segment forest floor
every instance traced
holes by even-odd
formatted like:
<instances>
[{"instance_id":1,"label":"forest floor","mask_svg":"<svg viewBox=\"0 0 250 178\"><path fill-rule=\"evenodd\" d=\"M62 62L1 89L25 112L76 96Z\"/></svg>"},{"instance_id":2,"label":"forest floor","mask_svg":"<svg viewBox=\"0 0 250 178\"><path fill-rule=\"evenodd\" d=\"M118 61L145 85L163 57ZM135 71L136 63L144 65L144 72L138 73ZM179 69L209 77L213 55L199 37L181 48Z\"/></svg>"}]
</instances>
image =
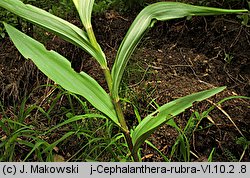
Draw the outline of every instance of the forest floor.
<instances>
[{"instance_id":1,"label":"forest floor","mask_svg":"<svg viewBox=\"0 0 250 178\"><path fill-rule=\"evenodd\" d=\"M154 27L146 34L129 62L122 84L122 97L126 98L135 104L142 118L155 108L156 104L161 105L180 97L203 90L221 86L227 86L226 90L203 102L196 104L190 109L174 119L177 124L183 130L187 124L189 119L196 116L192 113L196 112L200 114L210 107L214 106L208 117L194 121L194 125L190 130L185 132L190 141L191 161L206 161L214 149L213 161L238 161L244 151L244 144L239 142L240 137L250 141L250 101L243 99L232 99L224 102L220 105L215 104L223 99L232 96L250 96L250 28L241 24L241 20L235 15L225 15L227 16L195 17L189 20L182 19L165 22L157 22ZM0 94L2 102L7 111L13 109L13 103L20 103L23 95L29 93L38 86L50 82L31 62L23 59L7 36L0 44ZM121 14L111 9L104 14L93 18L93 24L97 38L104 51L111 67L119 46L129 27L135 17L135 13ZM51 40L46 41L46 47L57 51L72 61L72 66L77 71L83 70L93 76L102 86L107 87L97 63L88 55L77 48L51 34L43 33ZM152 134L149 140L165 155L170 156L173 147L179 134L176 129L165 124ZM162 156L156 151L145 144L142 150L143 161L163 161ZM137 124L132 105L124 104L125 115L129 120L130 127ZM43 87L32 95L30 102L39 100L46 92ZM241 161L250 161L250 149L246 149ZM179 157L172 157L173 161L183 160L179 152ZM72 20L76 24L80 23L76 20Z\"/></svg>"}]
</instances>

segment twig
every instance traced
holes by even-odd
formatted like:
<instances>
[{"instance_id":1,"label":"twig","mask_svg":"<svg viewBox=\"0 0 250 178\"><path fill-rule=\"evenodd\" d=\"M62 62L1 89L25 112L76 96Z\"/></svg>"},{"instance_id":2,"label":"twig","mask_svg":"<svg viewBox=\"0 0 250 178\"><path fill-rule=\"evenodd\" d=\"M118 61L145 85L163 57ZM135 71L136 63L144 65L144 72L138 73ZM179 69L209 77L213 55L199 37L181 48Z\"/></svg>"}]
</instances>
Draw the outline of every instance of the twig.
<instances>
[{"instance_id":1,"label":"twig","mask_svg":"<svg viewBox=\"0 0 250 178\"><path fill-rule=\"evenodd\" d=\"M207 99L207 101L214 105L216 107L227 117L237 130L240 134L241 136L245 137L243 134L234 122L227 112L220 107L220 106L213 102Z\"/></svg>"}]
</instances>

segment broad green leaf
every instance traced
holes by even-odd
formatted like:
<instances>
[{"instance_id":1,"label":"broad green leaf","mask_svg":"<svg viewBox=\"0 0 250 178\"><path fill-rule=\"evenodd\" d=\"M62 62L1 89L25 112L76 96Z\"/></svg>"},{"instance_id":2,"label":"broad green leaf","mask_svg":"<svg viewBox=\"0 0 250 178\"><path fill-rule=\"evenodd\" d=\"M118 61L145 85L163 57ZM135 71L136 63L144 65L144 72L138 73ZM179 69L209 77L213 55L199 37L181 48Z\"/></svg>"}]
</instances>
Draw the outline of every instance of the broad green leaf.
<instances>
[{"instance_id":1,"label":"broad green leaf","mask_svg":"<svg viewBox=\"0 0 250 178\"><path fill-rule=\"evenodd\" d=\"M89 41L87 33L83 31L83 30L68 22L41 9L31 5L25 4L19 0L0 0L0 7L2 7L15 14L21 17L54 33L59 36L75 45L76 45L84 50L94 57L99 63L102 67L106 67L107 65L106 59L104 54L100 51L95 48Z\"/></svg>"},{"instance_id":2,"label":"broad green leaf","mask_svg":"<svg viewBox=\"0 0 250 178\"><path fill-rule=\"evenodd\" d=\"M187 16L197 16L212 15L227 14L234 13L247 12L247 10L229 10L216 8L197 6L175 2L159 2L148 6L141 11L134 21L122 42L119 48L118 52L112 71L113 84L112 91L113 98L118 99L118 95L119 87L125 68L131 55L140 41L144 34L149 28L153 26L154 22L158 20L161 21L186 17Z\"/></svg>"},{"instance_id":3,"label":"broad green leaf","mask_svg":"<svg viewBox=\"0 0 250 178\"><path fill-rule=\"evenodd\" d=\"M139 148L142 143L160 126L168 121L175 116L176 116L184 111L188 108L192 106L193 103L197 101L201 101L210 97L220 92L226 88L227 87L221 87L213 89L212 89L200 92L186 96L170 102L162 106L142 120L132 133L132 141L134 145L134 152L136 152Z\"/></svg>"},{"instance_id":4,"label":"broad green leaf","mask_svg":"<svg viewBox=\"0 0 250 178\"><path fill-rule=\"evenodd\" d=\"M79 73L75 72L71 66L70 62L65 58L59 54L54 51L48 51L42 44L21 32L16 29L10 25L4 23L6 29L10 37L19 51L27 59L31 59L41 71L51 79L61 86L65 89L73 93L78 94L84 97L96 108L105 114L115 122L119 127L119 123L110 97L100 85L92 78L84 72Z\"/></svg>"}]
</instances>

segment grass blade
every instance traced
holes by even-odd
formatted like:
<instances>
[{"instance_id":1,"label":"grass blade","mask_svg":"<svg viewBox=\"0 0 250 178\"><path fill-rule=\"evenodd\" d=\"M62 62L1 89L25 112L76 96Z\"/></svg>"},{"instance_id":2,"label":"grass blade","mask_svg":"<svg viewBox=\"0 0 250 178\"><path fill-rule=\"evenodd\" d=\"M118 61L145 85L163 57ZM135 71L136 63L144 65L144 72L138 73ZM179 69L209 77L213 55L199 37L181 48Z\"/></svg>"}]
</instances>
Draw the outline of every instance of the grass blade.
<instances>
[{"instance_id":1,"label":"grass blade","mask_svg":"<svg viewBox=\"0 0 250 178\"><path fill-rule=\"evenodd\" d=\"M75 122L79 120L81 120L87 118L104 118L102 119L107 118L103 116L98 114L85 114L87 115L82 115L71 117L73 118L68 119L65 121L55 126L44 133L45 134L46 134L62 126L70 123Z\"/></svg>"},{"instance_id":2,"label":"grass blade","mask_svg":"<svg viewBox=\"0 0 250 178\"><path fill-rule=\"evenodd\" d=\"M40 149L38 148L42 145L50 146L49 145L46 141L41 140L37 140L39 141L36 141L35 145L33 146L31 151L27 154L23 161L24 162L28 159L35 150Z\"/></svg>"},{"instance_id":3,"label":"grass blade","mask_svg":"<svg viewBox=\"0 0 250 178\"><path fill-rule=\"evenodd\" d=\"M68 132L66 133L59 139L51 144L47 147L45 147L47 148L43 150L43 153L49 152L53 150L54 147L58 144L72 135L76 133L74 132Z\"/></svg>"},{"instance_id":4,"label":"grass blade","mask_svg":"<svg viewBox=\"0 0 250 178\"><path fill-rule=\"evenodd\" d=\"M164 155L161 150L158 149L154 144L147 140L145 140L145 144L146 143L161 155L165 162L169 162L171 161L167 158L168 157Z\"/></svg>"}]
</instances>

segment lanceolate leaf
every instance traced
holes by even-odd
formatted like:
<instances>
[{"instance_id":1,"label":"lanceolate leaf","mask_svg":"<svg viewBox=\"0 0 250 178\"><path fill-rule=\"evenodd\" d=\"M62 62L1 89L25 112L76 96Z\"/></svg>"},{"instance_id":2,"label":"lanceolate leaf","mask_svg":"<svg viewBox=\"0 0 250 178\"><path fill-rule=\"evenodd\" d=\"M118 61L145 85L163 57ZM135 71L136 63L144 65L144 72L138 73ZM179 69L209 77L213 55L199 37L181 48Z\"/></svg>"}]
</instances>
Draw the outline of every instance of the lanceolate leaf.
<instances>
[{"instance_id":1,"label":"lanceolate leaf","mask_svg":"<svg viewBox=\"0 0 250 178\"><path fill-rule=\"evenodd\" d=\"M54 51L48 51L42 44L26 35L8 24L4 23L6 29L9 35L17 48L23 56L27 59L31 59L41 71L51 79L61 86L65 89L73 93L78 94L84 97L96 108L105 114L115 122L119 127L119 123L110 97L100 85L92 78L84 72L78 73L73 70L69 61L65 58L59 54Z\"/></svg>"},{"instance_id":2,"label":"lanceolate leaf","mask_svg":"<svg viewBox=\"0 0 250 178\"><path fill-rule=\"evenodd\" d=\"M226 88L224 87L220 87L218 88L212 89L193 94L183 97L168 103L160 107L154 112L142 120L132 133L132 141L134 145L134 152L138 152L137 151L142 143L160 126L165 123L170 119L175 116L181 113L186 109L192 106L192 104L196 101L201 101L214 95L219 92L220 92Z\"/></svg>"},{"instance_id":3,"label":"lanceolate leaf","mask_svg":"<svg viewBox=\"0 0 250 178\"><path fill-rule=\"evenodd\" d=\"M45 11L34 6L25 4L19 0L0 0L0 7L2 7L15 14L25 19L46 29L52 32L66 40L80 47L91 55L99 62L101 66L106 67L107 65L106 59L103 53L94 48L90 42L87 35L83 30L68 22Z\"/></svg>"},{"instance_id":4,"label":"lanceolate leaf","mask_svg":"<svg viewBox=\"0 0 250 178\"><path fill-rule=\"evenodd\" d=\"M132 53L148 28L152 27L154 22L157 20L162 21L190 16L196 16L213 15L233 13L247 12L247 10L228 10L216 8L204 7L200 6L196 6L175 2L159 2L148 6L142 10L140 14L138 15L128 31L119 48L117 56L112 70L113 86L112 90L113 98L118 99L118 91L122 76L125 68Z\"/></svg>"}]
</instances>

